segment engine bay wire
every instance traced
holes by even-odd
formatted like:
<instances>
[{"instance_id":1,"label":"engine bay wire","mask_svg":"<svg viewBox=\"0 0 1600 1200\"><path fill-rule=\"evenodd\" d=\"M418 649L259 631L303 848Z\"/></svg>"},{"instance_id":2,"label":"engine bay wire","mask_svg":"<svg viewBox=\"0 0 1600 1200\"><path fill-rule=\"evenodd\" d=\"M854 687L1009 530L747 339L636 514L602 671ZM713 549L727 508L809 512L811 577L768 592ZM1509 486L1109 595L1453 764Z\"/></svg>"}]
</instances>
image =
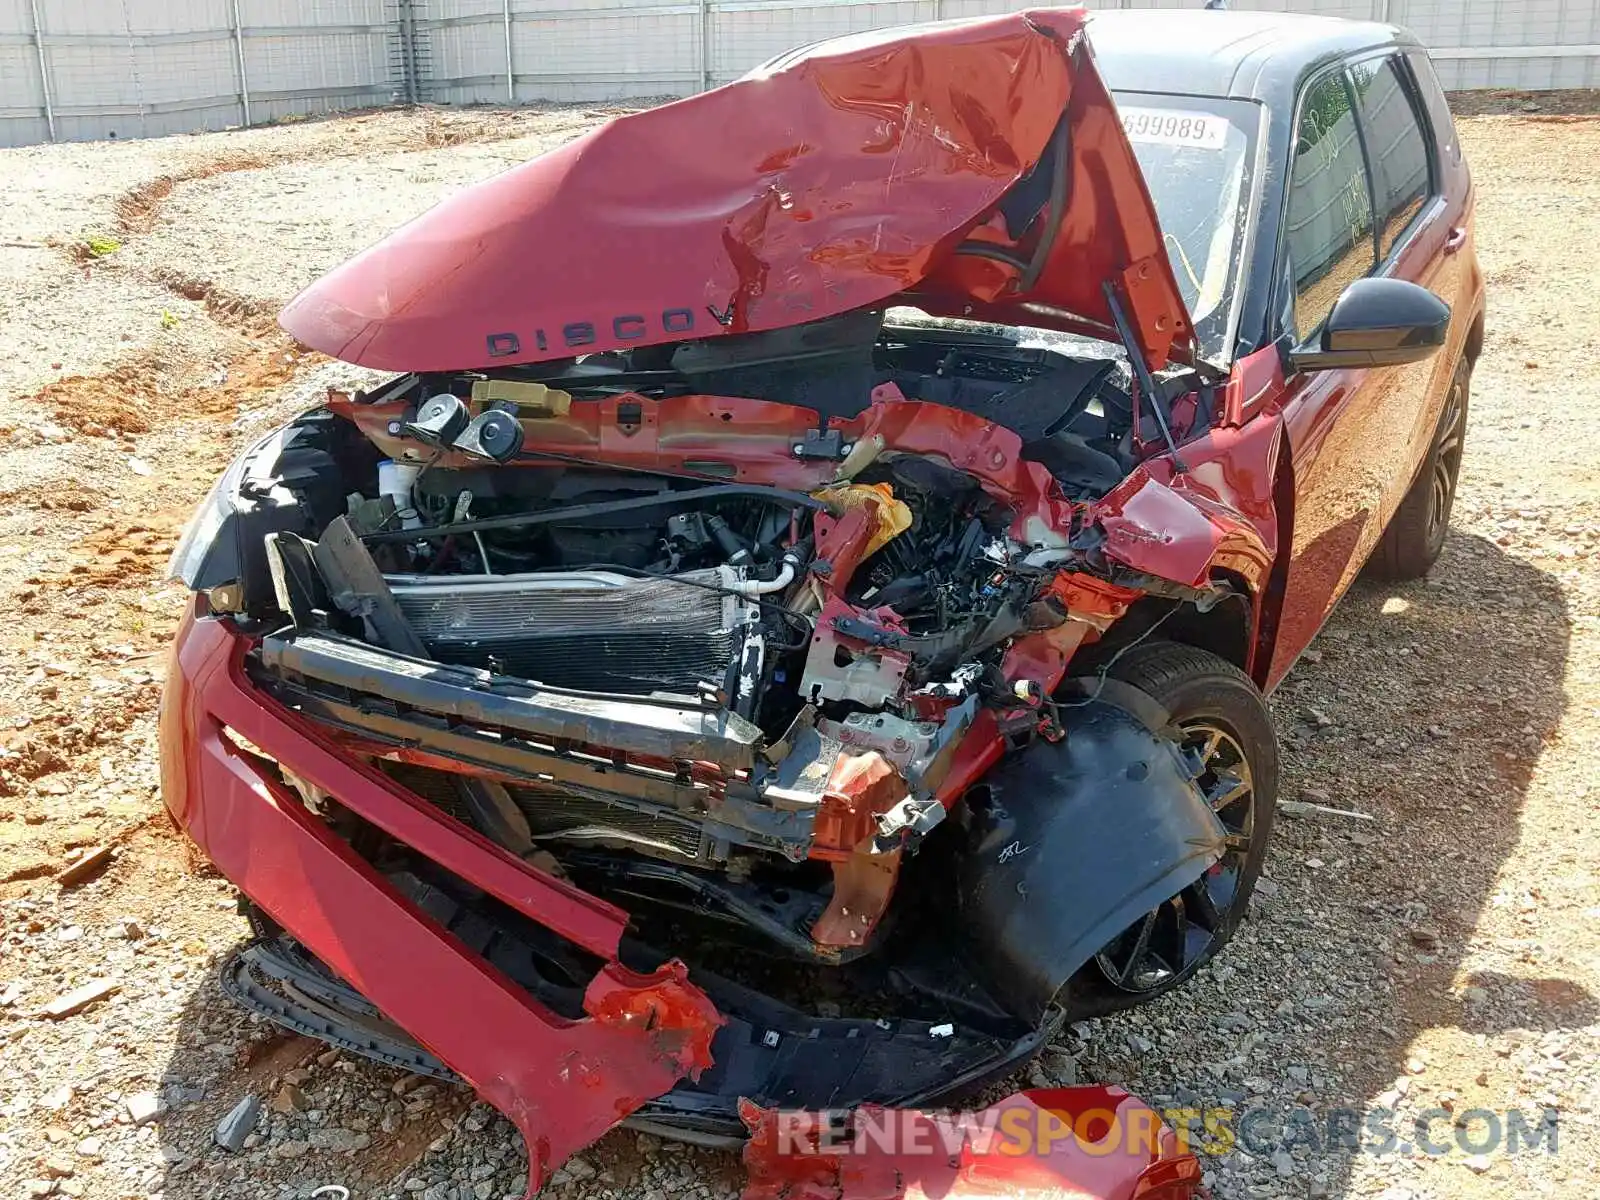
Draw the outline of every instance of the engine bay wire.
<instances>
[{"instance_id":1,"label":"engine bay wire","mask_svg":"<svg viewBox=\"0 0 1600 1200\"><path fill-rule=\"evenodd\" d=\"M1164 613L1139 635L1118 649L1097 671L1097 683L1092 693L1082 699L1070 702L1054 701L1054 707L1058 709L1082 707L1093 703L1098 700L1111 669L1123 656L1147 639L1167 620L1179 610L1175 604Z\"/></svg>"},{"instance_id":2,"label":"engine bay wire","mask_svg":"<svg viewBox=\"0 0 1600 1200\"><path fill-rule=\"evenodd\" d=\"M597 564L570 567L562 567L563 571L582 572L586 571L609 572L700 589L743 599L805 622L809 634L812 619L809 615L790 608L777 601L758 595L750 595L733 588L722 585L687 579L680 576L659 574L640 568L627 567L615 564Z\"/></svg>"},{"instance_id":3,"label":"engine bay wire","mask_svg":"<svg viewBox=\"0 0 1600 1200\"><path fill-rule=\"evenodd\" d=\"M814 626L810 618L789 609L774 605L774 610L784 621L797 623L801 630L799 638L791 643L774 643L775 648L784 652L794 652L806 647L809 643L812 636Z\"/></svg>"}]
</instances>

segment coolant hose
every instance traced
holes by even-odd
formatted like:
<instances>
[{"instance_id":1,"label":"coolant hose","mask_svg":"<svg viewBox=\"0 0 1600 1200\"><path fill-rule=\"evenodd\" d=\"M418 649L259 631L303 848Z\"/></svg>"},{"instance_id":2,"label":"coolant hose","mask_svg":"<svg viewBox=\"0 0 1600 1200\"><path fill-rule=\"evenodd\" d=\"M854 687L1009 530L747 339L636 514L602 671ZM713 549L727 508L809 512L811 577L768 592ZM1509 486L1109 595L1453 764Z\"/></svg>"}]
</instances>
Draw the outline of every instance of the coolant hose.
<instances>
[{"instance_id":1,"label":"coolant hose","mask_svg":"<svg viewBox=\"0 0 1600 1200\"><path fill-rule=\"evenodd\" d=\"M783 590L791 584L795 575L795 562L786 558L778 576L770 581L750 580L740 581L734 585L734 590L747 597L760 596Z\"/></svg>"},{"instance_id":2,"label":"coolant hose","mask_svg":"<svg viewBox=\"0 0 1600 1200\"><path fill-rule=\"evenodd\" d=\"M789 586L794 580L799 562L798 556L791 552L784 555L783 564L777 576L772 581L748 580L738 581L731 589L746 597L757 597L781 591Z\"/></svg>"}]
</instances>

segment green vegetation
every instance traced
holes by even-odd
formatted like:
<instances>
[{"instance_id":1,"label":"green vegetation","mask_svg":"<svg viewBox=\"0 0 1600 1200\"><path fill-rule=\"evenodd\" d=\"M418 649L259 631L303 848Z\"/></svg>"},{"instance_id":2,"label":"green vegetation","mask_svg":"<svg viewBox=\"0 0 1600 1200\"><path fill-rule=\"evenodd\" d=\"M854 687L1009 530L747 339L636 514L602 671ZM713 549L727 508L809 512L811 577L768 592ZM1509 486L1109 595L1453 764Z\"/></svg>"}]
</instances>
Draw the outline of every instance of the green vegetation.
<instances>
[{"instance_id":1,"label":"green vegetation","mask_svg":"<svg viewBox=\"0 0 1600 1200\"><path fill-rule=\"evenodd\" d=\"M92 234L85 237L80 244L88 257L97 259L106 257L115 253L121 249L122 243L116 238L108 235Z\"/></svg>"}]
</instances>

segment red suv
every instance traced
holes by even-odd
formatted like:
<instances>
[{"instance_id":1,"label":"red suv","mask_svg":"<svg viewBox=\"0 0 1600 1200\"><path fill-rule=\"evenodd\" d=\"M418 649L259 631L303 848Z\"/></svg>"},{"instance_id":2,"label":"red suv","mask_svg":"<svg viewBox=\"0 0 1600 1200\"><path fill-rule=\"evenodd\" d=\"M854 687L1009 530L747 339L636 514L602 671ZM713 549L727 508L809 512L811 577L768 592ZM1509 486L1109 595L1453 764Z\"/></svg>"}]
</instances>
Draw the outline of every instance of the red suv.
<instances>
[{"instance_id":1,"label":"red suv","mask_svg":"<svg viewBox=\"0 0 1600 1200\"><path fill-rule=\"evenodd\" d=\"M616 1120L700 1140L738 1137L742 1098L766 1106L940 1103L1016 1067L1068 1020L1157 994L1183 981L1230 937L1261 868L1277 794L1278 746L1264 701L1361 569L1420 576L1440 553L1461 458L1469 376L1484 332L1467 168L1424 49L1394 27L1270 14L1056 9L858 35L784 55L732 85L620 120L452 198L306 290L281 321L305 345L397 376L298 417L230 465L176 551L175 571L196 593L176 647L162 719L165 803L248 900L259 934L226 971L236 996L282 1024L414 1070L464 1077L528 1136L534 1183Z\"/></svg>"}]
</instances>

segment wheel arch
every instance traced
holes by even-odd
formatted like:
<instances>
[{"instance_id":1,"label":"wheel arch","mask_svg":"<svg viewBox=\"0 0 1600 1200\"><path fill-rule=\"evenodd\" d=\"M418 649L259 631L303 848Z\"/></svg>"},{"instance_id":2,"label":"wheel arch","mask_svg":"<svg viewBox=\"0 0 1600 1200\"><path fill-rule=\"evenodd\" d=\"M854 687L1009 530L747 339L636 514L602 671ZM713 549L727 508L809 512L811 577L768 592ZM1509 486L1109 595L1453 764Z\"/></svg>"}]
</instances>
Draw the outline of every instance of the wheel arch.
<instances>
[{"instance_id":1,"label":"wheel arch","mask_svg":"<svg viewBox=\"0 0 1600 1200\"><path fill-rule=\"evenodd\" d=\"M1241 575L1218 568L1211 573L1214 582L1228 584L1232 593L1204 611L1194 601L1147 595L1134 602L1127 611L1095 644L1083 662L1096 670L1124 650L1149 639L1158 638L1206 650L1251 675L1259 608L1255 594ZM1082 667L1075 661L1073 673L1082 673Z\"/></svg>"},{"instance_id":2,"label":"wheel arch","mask_svg":"<svg viewBox=\"0 0 1600 1200\"><path fill-rule=\"evenodd\" d=\"M960 929L970 951L1015 1014L1032 1025L1041 1022L1077 972L1108 942L1153 907L1198 880L1224 852L1226 831L1192 782L1190 770L1166 738L1139 717L1102 697L1081 703L1072 712L1071 735L1057 743L1037 742L985 775L964 825L967 841L958 875Z\"/></svg>"},{"instance_id":3,"label":"wheel arch","mask_svg":"<svg viewBox=\"0 0 1600 1200\"><path fill-rule=\"evenodd\" d=\"M1480 308L1474 318L1468 332L1463 351L1469 368L1475 364L1481 353L1485 334L1485 310Z\"/></svg>"}]
</instances>

